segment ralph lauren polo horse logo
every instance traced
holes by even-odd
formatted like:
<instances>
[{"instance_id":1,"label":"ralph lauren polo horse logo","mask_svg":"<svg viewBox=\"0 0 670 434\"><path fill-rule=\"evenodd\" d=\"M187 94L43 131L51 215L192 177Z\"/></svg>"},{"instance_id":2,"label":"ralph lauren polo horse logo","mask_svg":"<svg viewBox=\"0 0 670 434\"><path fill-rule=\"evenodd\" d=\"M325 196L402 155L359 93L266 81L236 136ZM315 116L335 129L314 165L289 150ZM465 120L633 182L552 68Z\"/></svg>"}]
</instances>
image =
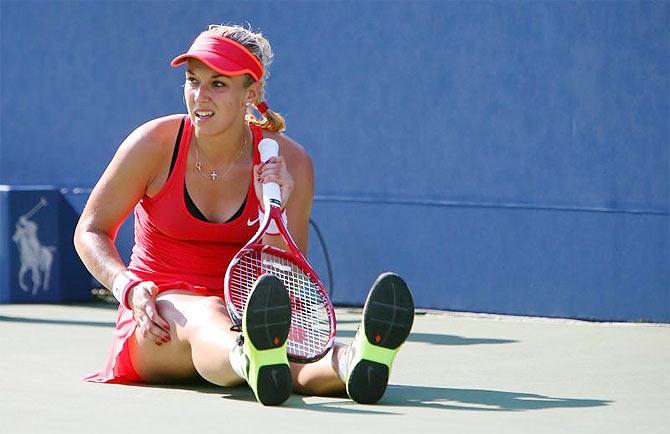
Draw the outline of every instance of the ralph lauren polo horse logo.
<instances>
[{"instance_id":1,"label":"ralph lauren polo horse logo","mask_svg":"<svg viewBox=\"0 0 670 434\"><path fill-rule=\"evenodd\" d=\"M49 289L49 284L52 265L56 248L53 246L46 246L42 245L38 238L38 234L39 226L33 221L30 218L42 208L48 204L46 198L42 197L37 205L24 215L20 216L16 224L16 229L12 239L16 243L20 256L20 266L18 280L19 285L23 291L28 292L32 291L32 295L36 295L41 286L45 292ZM27 272L31 273L32 288L24 282Z\"/></svg>"}]
</instances>

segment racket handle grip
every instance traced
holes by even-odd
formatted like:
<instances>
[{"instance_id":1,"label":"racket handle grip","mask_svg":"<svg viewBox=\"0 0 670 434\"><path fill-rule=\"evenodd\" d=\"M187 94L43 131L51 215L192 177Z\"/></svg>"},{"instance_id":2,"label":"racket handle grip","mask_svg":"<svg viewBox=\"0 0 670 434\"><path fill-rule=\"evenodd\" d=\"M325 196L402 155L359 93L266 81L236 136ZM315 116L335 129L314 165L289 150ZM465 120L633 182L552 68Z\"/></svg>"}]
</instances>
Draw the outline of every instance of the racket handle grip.
<instances>
[{"instance_id":1,"label":"racket handle grip","mask_svg":"<svg viewBox=\"0 0 670 434\"><path fill-rule=\"evenodd\" d=\"M274 182L264 183L262 187L263 191L264 203L266 199L269 202L271 206L276 206L281 207L281 193L280 188L278 184Z\"/></svg>"},{"instance_id":2,"label":"racket handle grip","mask_svg":"<svg viewBox=\"0 0 670 434\"><path fill-rule=\"evenodd\" d=\"M258 147L260 152L261 162L263 163L267 162L270 158L278 156L278 143L274 140L269 138L265 138L260 141ZM264 200L269 200L271 206L277 206L281 207L281 193L279 185L273 181L262 185Z\"/></svg>"},{"instance_id":3,"label":"racket handle grip","mask_svg":"<svg viewBox=\"0 0 670 434\"><path fill-rule=\"evenodd\" d=\"M269 138L265 138L260 141L258 146L260 154L261 162L265 163L270 158L278 156L278 151L279 147L277 142L274 140Z\"/></svg>"}]
</instances>

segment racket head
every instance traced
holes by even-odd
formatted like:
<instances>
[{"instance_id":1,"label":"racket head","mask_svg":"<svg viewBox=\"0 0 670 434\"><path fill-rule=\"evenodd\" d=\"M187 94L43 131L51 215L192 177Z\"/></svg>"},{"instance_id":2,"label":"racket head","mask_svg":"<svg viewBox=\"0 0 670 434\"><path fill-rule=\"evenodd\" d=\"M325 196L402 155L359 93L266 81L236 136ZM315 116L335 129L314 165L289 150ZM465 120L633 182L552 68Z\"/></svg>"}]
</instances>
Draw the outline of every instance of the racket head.
<instances>
[{"instance_id":1,"label":"racket head","mask_svg":"<svg viewBox=\"0 0 670 434\"><path fill-rule=\"evenodd\" d=\"M292 362L306 363L321 359L333 347L336 330L336 323L334 310L326 289L314 271L301 254L258 243L252 243L244 247L232 260L226 272L224 282L224 296L229 315L234 322L240 323L248 295L259 276L265 273L273 274L282 280L291 301L291 325L287 342L287 356Z\"/></svg>"},{"instance_id":2,"label":"racket head","mask_svg":"<svg viewBox=\"0 0 670 434\"><path fill-rule=\"evenodd\" d=\"M230 317L237 324L241 323L242 315L249 294L259 276L266 273L272 274L282 280L291 301L291 325L287 342L287 356L291 361L305 363L320 359L333 347L336 330L336 324L334 310L326 289L294 241L283 223L281 215L281 193L279 185L274 182L263 183L263 208L266 212L257 232L252 238L235 256L227 268L224 280L224 296ZM274 222L288 250L284 250L262 244L263 235L267 232L271 220ZM260 141L258 146L262 163L278 155L279 145L274 139L265 138Z\"/></svg>"}]
</instances>

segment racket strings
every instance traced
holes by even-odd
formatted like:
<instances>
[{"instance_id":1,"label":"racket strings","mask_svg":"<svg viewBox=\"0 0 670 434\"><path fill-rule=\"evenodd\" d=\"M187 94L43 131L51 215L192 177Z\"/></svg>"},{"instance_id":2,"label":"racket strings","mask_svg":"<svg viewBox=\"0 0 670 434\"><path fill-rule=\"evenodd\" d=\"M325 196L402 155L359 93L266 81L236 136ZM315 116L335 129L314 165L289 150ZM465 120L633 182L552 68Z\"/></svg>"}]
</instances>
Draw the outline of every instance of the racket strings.
<instances>
[{"instance_id":1,"label":"racket strings","mask_svg":"<svg viewBox=\"0 0 670 434\"><path fill-rule=\"evenodd\" d=\"M326 302L322 296L317 283L297 265L285 258L271 254L258 251L250 251L241 257L231 271L229 279L229 292L231 300L238 312L242 312L250 291L259 276L264 273L273 274L282 280L291 300L291 327L288 340L288 353L298 358L310 358L321 354L331 340L330 333L331 325Z\"/></svg>"}]
</instances>

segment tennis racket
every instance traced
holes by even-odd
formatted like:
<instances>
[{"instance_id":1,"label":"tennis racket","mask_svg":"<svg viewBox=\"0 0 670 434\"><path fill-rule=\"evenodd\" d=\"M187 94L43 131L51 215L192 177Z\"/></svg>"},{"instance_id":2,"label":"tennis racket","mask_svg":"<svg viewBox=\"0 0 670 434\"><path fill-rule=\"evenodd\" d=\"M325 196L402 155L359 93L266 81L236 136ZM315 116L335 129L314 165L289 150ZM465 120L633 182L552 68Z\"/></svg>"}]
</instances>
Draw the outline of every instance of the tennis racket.
<instances>
[{"instance_id":1,"label":"tennis racket","mask_svg":"<svg viewBox=\"0 0 670 434\"><path fill-rule=\"evenodd\" d=\"M291 303L291 326L287 342L287 357L294 362L306 363L319 360L332 348L336 331L336 323L334 311L326 289L321 281L293 240L281 218L281 198L280 187L276 182L263 183L263 201L265 213L258 230L252 238L233 258L226 271L224 281L224 293L227 309L231 318L235 324L240 324L245 305L251 290L258 277L266 272L280 278L288 292ZM263 244L262 240L273 220L286 246L286 250ZM265 138L258 144L263 164L270 158L278 155L278 143L274 140Z\"/></svg>"}]
</instances>

